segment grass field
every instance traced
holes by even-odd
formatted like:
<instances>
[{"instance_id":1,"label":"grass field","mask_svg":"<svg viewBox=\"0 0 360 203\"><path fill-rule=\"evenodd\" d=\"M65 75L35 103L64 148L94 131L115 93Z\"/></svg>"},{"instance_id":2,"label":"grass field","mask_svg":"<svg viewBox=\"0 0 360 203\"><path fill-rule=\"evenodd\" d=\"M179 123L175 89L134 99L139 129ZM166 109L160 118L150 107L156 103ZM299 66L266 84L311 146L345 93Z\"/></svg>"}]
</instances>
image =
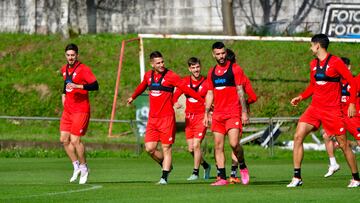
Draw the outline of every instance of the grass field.
<instances>
[{"instance_id":1,"label":"grass field","mask_svg":"<svg viewBox=\"0 0 360 203\"><path fill-rule=\"evenodd\" d=\"M140 157L138 158L103 158L89 159L89 165L91 169L88 184L82 185L67 183L72 171L72 167L68 160L63 158L46 158L0 159L0 202L136 202L261 202L302 202L306 201L319 202L357 202L359 197L358 188L350 189L346 187L350 178L349 171L345 162L341 162L342 169L332 177L325 179L323 175L327 169L327 161L305 161L302 169L304 184L301 188L285 188L292 175L292 167L291 160L262 160L248 161L248 165L251 175L251 185L231 185L220 187L213 187L209 185L214 179L191 182L185 181L192 171L192 160L186 157L174 159L174 169L169 178L169 184L165 186L154 185L161 176L160 168L148 157ZM212 176L215 176L215 170L212 170Z\"/></svg>"}]
</instances>

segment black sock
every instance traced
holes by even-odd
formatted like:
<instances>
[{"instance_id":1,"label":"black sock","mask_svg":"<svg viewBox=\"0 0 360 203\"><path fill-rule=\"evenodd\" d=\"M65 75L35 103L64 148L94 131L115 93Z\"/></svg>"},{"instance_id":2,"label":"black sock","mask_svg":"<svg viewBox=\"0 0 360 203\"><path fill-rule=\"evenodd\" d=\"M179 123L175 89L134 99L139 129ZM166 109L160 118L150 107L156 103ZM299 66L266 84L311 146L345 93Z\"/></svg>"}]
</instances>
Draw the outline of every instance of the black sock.
<instances>
[{"instance_id":1,"label":"black sock","mask_svg":"<svg viewBox=\"0 0 360 203\"><path fill-rule=\"evenodd\" d=\"M358 171L357 173L352 173L353 179L359 181L360 180Z\"/></svg>"},{"instance_id":2,"label":"black sock","mask_svg":"<svg viewBox=\"0 0 360 203\"><path fill-rule=\"evenodd\" d=\"M193 174L197 176L199 176L199 169L195 169L194 167L193 172Z\"/></svg>"},{"instance_id":3,"label":"black sock","mask_svg":"<svg viewBox=\"0 0 360 203\"><path fill-rule=\"evenodd\" d=\"M201 162L201 164L205 170L206 169L209 168L209 164L204 160L202 164Z\"/></svg>"},{"instance_id":4,"label":"black sock","mask_svg":"<svg viewBox=\"0 0 360 203\"><path fill-rule=\"evenodd\" d=\"M219 177L224 180L226 180L226 173L225 168L220 168L218 169L219 171Z\"/></svg>"},{"instance_id":5,"label":"black sock","mask_svg":"<svg viewBox=\"0 0 360 203\"><path fill-rule=\"evenodd\" d=\"M162 173L162 177L161 178L165 179L167 181L168 176L169 172L170 171L167 171L163 170Z\"/></svg>"},{"instance_id":6,"label":"black sock","mask_svg":"<svg viewBox=\"0 0 360 203\"><path fill-rule=\"evenodd\" d=\"M217 172L217 177L221 176L220 175L220 172L218 166L216 164Z\"/></svg>"},{"instance_id":7,"label":"black sock","mask_svg":"<svg viewBox=\"0 0 360 203\"><path fill-rule=\"evenodd\" d=\"M301 179L301 168L294 168L294 177L297 178Z\"/></svg>"},{"instance_id":8,"label":"black sock","mask_svg":"<svg viewBox=\"0 0 360 203\"><path fill-rule=\"evenodd\" d=\"M239 168L242 169L248 168L247 167L244 160L240 162L239 163Z\"/></svg>"},{"instance_id":9,"label":"black sock","mask_svg":"<svg viewBox=\"0 0 360 203\"><path fill-rule=\"evenodd\" d=\"M231 177L235 178L236 176L237 178L237 166L231 166Z\"/></svg>"}]
</instances>

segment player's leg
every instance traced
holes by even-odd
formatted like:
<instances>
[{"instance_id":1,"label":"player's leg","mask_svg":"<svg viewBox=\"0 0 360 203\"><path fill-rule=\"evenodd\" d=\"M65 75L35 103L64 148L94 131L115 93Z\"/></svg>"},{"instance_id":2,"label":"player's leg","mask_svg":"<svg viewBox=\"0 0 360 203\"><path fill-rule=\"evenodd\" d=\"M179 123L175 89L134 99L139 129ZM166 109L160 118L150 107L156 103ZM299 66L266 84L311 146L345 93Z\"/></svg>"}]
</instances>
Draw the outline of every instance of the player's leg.
<instances>
[{"instance_id":1,"label":"player's leg","mask_svg":"<svg viewBox=\"0 0 360 203\"><path fill-rule=\"evenodd\" d=\"M159 184L167 184L168 178L168 176L171 170L172 160L172 145L170 144L164 144L164 143L162 144L163 156L164 157L163 161L162 176L159 182Z\"/></svg>"},{"instance_id":2,"label":"player's leg","mask_svg":"<svg viewBox=\"0 0 360 203\"><path fill-rule=\"evenodd\" d=\"M324 177L328 177L332 175L341 168L339 164L337 164L336 159L334 155L334 148L333 137L328 136L324 131L323 135L323 138L325 146L327 152L329 157L330 163L328 170L328 171L324 176Z\"/></svg>"},{"instance_id":3,"label":"player's leg","mask_svg":"<svg viewBox=\"0 0 360 203\"><path fill-rule=\"evenodd\" d=\"M232 150L231 155L232 161L231 168L231 172L229 180L230 185L231 184L236 184L241 182L237 175L238 166L239 164L238 165L238 160L236 156Z\"/></svg>"},{"instance_id":4,"label":"player's leg","mask_svg":"<svg viewBox=\"0 0 360 203\"><path fill-rule=\"evenodd\" d=\"M243 148L239 143L240 139L239 133L240 135L240 129L236 128L233 128L228 131L229 143L232 149L232 151L236 156L239 162L241 178L243 184L248 184L250 179L249 172L245 164Z\"/></svg>"},{"instance_id":5,"label":"player's leg","mask_svg":"<svg viewBox=\"0 0 360 203\"><path fill-rule=\"evenodd\" d=\"M211 185L217 186L218 185L223 185L227 184L226 177L225 163L224 148L224 134L217 132L213 132L214 136L214 144L215 158L216 162L219 172L219 180L218 180Z\"/></svg>"},{"instance_id":6,"label":"player's leg","mask_svg":"<svg viewBox=\"0 0 360 203\"><path fill-rule=\"evenodd\" d=\"M303 158L303 141L306 136L314 129L314 126L304 122L298 122L298 123L294 137L293 156L294 176L290 184L287 185L287 187L294 187L302 185L301 172L301 166Z\"/></svg>"},{"instance_id":7,"label":"player's leg","mask_svg":"<svg viewBox=\"0 0 360 203\"><path fill-rule=\"evenodd\" d=\"M71 178L70 177L70 182L74 182L80 174L80 170L79 166L80 164L76 155L74 146L70 143L70 132L65 131L61 131L60 134L60 142L63 144L65 152L70 159L73 165L73 174Z\"/></svg>"},{"instance_id":8,"label":"player's leg","mask_svg":"<svg viewBox=\"0 0 360 203\"><path fill-rule=\"evenodd\" d=\"M162 153L157 148L158 142L151 141L153 142L146 142L145 145L145 151L149 154L151 158L155 161L162 167L163 167L163 163L164 157Z\"/></svg>"},{"instance_id":9,"label":"player's leg","mask_svg":"<svg viewBox=\"0 0 360 203\"><path fill-rule=\"evenodd\" d=\"M76 153L78 156L80 164L79 166L80 172L81 173L80 176L79 184L84 184L88 181L87 180L89 173L89 171L87 165L85 153L85 147L81 140L81 136L71 134L70 136L71 144L74 146Z\"/></svg>"},{"instance_id":10,"label":"player's leg","mask_svg":"<svg viewBox=\"0 0 360 203\"><path fill-rule=\"evenodd\" d=\"M187 137L186 141L188 146L188 150L189 152L192 156L194 160L194 166L193 171L189 178L186 180L197 180L199 176L199 166L196 167L196 159L194 149L194 139L193 137L189 138L187 134L186 136Z\"/></svg>"},{"instance_id":11,"label":"player's leg","mask_svg":"<svg viewBox=\"0 0 360 203\"><path fill-rule=\"evenodd\" d=\"M351 180L349 185L347 186L350 187L359 187L360 185L360 180L359 176L358 169L355 156L350 146L347 141L346 135L344 134L345 135L340 135L336 136L336 138L337 142L338 140L339 146L343 152L347 162L351 170L353 179Z\"/></svg>"}]
</instances>

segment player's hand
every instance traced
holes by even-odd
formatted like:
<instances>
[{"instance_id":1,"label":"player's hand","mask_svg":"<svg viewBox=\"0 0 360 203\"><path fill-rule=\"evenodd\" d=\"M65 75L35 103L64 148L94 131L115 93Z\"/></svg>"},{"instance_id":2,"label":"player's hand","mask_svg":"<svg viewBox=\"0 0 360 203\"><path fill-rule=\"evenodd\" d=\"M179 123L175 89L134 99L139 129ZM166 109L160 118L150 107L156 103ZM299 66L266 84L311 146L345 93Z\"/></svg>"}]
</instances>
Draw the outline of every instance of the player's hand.
<instances>
[{"instance_id":1,"label":"player's hand","mask_svg":"<svg viewBox=\"0 0 360 203\"><path fill-rule=\"evenodd\" d=\"M209 117L209 113L205 113L204 115L203 124L205 127L209 127L209 125L211 117Z\"/></svg>"},{"instance_id":2,"label":"player's hand","mask_svg":"<svg viewBox=\"0 0 360 203\"><path fill-rule=\"evenodd\" d=\"M348 117L350 117L350 118L355 116L356 114L356 108L354 103L350 103L348 109Z\"/></svg>"},{"instance_id":3,"label":"player's hand","mask_svg":"<svg viewBox=\"0 0 360 203\"><path fill-rule=\"evenodd\" d=\"M66 88L67 89L76 89L80 88L80 85L78 85L74 83L67 83Z\"/></svg>"},{"instance_id":4,"label":"player's hand","mask_svg":"<svg viewBox=\"0 0 360 203\"><path fill-rule=\"evenodd\" d=\"M291 103L292 106L297 106L300 101L302 100L302 96L298 96L298 97L293 98L290 103Z\"/></svg>"},{"instance_id":5,"label":"player's hand","mask_svg":"<svg viewBox=\"0 0 360 203\"><path fill-rule=\"evenodd\" d=\"M247 112L242 112L242 124L244 125L249 124L249 117Z\"/></svg>"},{"instance_id":6,"label":"player's hand","mask_svg":"<svg viewBox=\"0 0 360 203\"><path fill-rule=\"evenodd\" d=\"M175 102L177 103L174 103L174 107L177 109L183 108L182 107L182 106L179 102Z\"/></svg>"},{"instance_id":7,"label":"player's hand","mask_svg":"<svg viewBox=\"0 0 360 203\"><path fill-rule=\"evenodd\" d=\"M127 104L128 106L133 102L133 98L131 97L127 99Z\"/></svg>"}]
</instances>

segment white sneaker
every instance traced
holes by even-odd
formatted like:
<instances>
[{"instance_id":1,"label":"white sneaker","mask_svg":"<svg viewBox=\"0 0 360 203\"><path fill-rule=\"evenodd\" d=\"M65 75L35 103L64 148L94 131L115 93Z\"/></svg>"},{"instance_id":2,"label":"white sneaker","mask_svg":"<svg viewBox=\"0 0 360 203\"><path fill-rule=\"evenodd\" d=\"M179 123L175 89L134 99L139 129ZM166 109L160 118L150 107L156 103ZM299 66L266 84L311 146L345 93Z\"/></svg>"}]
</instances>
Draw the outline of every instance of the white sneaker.
<instances>
[{"instance_id":1,"label":"white sneaker","mask_svg":"<svg viewBox=\"0 0 360 203\"><path fill-rule=\"evenodd\" d=\"M193 174L188 178L186 179L189 181L191 181L199 179L199 176L194 174Z\"/></svg>"},{"instance_id":2,"label":"white sneaker","mask_svg":"<svg viewBox=\"0 0 360 203\"><path fill-rule=\"evenodd\" d=\"M302 186L303 182L301 181L303 180L295 177L293 177L291 182L286 186L289 187L295 187Z\"/></svg>"},{"instance_id":3,"label":"white sneaker","mask_svg":"<svg viewBox=\"0 0 360 203\"><path fill-rule=\"evenodd\" d=\"M360 187L360 181L359 181L352 179L351 178L350 184L346 187L352 188L356 187Z\"/></svg>"},{"instance_id":4,"label":"white sneaker","mask_svg":"<svg viewBox=\"0 0 360 203\"><path fill-rule=\"evenodd\" d=\"M328 171L324 176L325 177L329 177L333 175L333 174L339 170L340 170L340 165L338 164L334 165L330 165Z\"/></svg>"},{"instance_id":5,"label":"white sneaker","mask_svg":"<svg viewBox=\"0 0 360 203\"><path fill-rule=\"evenodd\" d=\"M157 185L164 185L168 184L166 180L163 178L161 178L159 182L158 181Z\"/></svg>"},{"instance_id":6,"label":"white sneaker","mask_svg":"<svg viewBox=\"0 0 360 203\"><path fill-rule=\"evenodd\" d=\"M89 174L89 170L87 169L85 170L81 170L80 181L79 179L79 184L84 184L88 181L87 180Z\"/></svg>"},{"instance_id":7,"label":"white sneaker","mask_svg":"<svg viewBox=\"0 0 360 203\"><path fill-rule=\"evenodd\" d=\"M72 177L70 178L70 182L72 182L76 181L81 171L79 168L78 169L74 169Z\"/></svg>"}]
</instances>

